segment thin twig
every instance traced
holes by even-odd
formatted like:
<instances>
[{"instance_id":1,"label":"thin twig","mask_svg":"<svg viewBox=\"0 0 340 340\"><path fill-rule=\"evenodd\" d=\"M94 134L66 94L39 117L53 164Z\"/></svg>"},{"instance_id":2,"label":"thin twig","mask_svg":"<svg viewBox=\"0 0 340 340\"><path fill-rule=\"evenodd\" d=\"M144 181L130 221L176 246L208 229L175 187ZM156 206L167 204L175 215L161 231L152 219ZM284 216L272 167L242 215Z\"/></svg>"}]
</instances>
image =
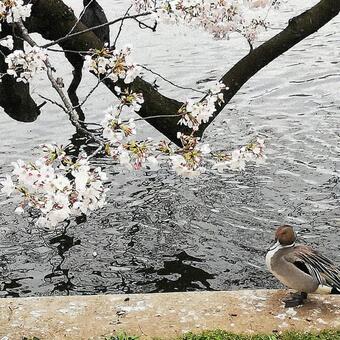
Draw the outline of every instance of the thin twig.
<instances>
[{"instance_id":1,"label":"thin twig","mask_svg":"<svg viewBox=\"0 0 340 340\"><path fill-rule=\"evenodd\" d=\"M67 111L63 105L55 101L40 94L38 94L38 96L54 105L58 106L59 107L66 113L67 113Z\"/></svg>"},{"instance_id":2,"label":"thin twig","mask_svg":"<svg viewBox=\"0 0 340 340\"><path fill-rule=\"evenodd\" d=\"M3 53L4 52L0 50L0 53L3 57L4 58L8 57Z\"/></svg>"},{"instance_id":3,"label":"thin twig","mask_svg":"<svg viewBox=\"0 0 340 340\"><path fill-rule=\"evenodd\" d=\"M89 131L80 124L79 117L76 111L74 110L72 105L64 93L62 89L58 84L57 80L53 76L53 68L50 63L48 59L44 61L48 78L50 81L52 86L58 94L65 106L64 109L67 113L72 124L76 127L77 131L81 132L90 137L95 141L103 145L103 140ZM24 39L31 47L37 46L36 42L31 38L26 28L21 20L16 23L19 28Z\"/></svg>"},{"instance_id":4,"label":"thin twig","mask_svg":"<svg viewBox=\"0 0 340 340\"><path fill-rule=\"evenodd\" d=\"M81 103L73 107L75 108L82 107L88 99L92 94L98 87L102 82L104 80L98 80L96 84L89 92Z\"/></svg>"},{"instance_id":5,"label":"thin twig","mask_svg":"<svg viewBox=\"0 0 340 340\"><path fill-rule=\"evenodd\" d=\"M92 3L95 0L91 0L83 9L78 19L69 32L66 36L67 36L71 35L74 30L78 24L79 24L87 9Z\"/></svg>"},{"instance_id":6,"label":"thin twig","mask_svg":"<svg viewBox=\"0 0 340 340\"><path fill-rule=\"evenodd\" d=\"M124 20L122 20L119 27L118 32L115 38L113 45L113 49L116 49L116 44L119 37L122 31L123 23L124 25ZM127 10L124 15L125 18L127 16L129 12L132 7L132 4Z\"/></svg>"},{"instance_id":7,"label":"thin twig","mask_svg":"<svg viewBox=\"0 0 340 340\"><path fill-rule=\"evenodd\" d=\"M74 108L82 107L89 98L98 87L101 83L102 83L107 79L109 78L109 75L106 76L101 78L97 77L97 82L96 84L89 92L81 103L73 107Z\"/></svg>"},{"instance_id":8,"label":"thin twig","mask_svg":"<svg viewBox=\"0 0 340 340\"><path fill-rule=\"evenodd\" d=\"M41 46L42 48L46 48L60 43L71 38L75 37L94 30L98 28L101 28L115 24L115 23L123 21L129 19L134 19L140 17L147 16L151 14L151 12L145 12L139 14L122 17L116 19L106 23L91 27L81 31L73 33L68 36L65 36L60 38L56 40Z\"/></svg>"},{"instance_id":9,"label":"thin twig","mask_svg":"<svg viewBox=\"0 0 340 340\"><path fill-rule=\"evenodd\" d=\"M175 115L157 115L146 117L142 117L134 119L134 121L139 121L152 119L165 118L170 118L177 117L178 119L179 115L177 114L173 114ZM126 120L122 121L122 123L126 123L130 121L129 120Z\"/></svg>"},{"instance_id":10,"label":"thin twig","mask_svg":"<svg viewBox=\"0 0 340 340\"><path fill-rule=\"evenodd\" d=\"M163 80L176 87L182 89L191 90L195 92L197 92L203 94L208 94L206 93L208 92L199 90L189 87L185 87L178 85L171 81L165 78L165 77L158 73L143 65L139 64L137 65L139 66L153 74L158 76L159 77Z\"/></svg>"},{"instance_id":11,"label":"thin twig","mask_svg":"<svg viewBox=\"0 0 340 340\"><path fill-rule=\"evenodd\" d=\"M87 157L87 161L88 160L91 158L92 158L98 154L104 147L105 146L101 144L94 152Z\"/></svg>"},{"instance_id":12,"label":"thin twig","mask_svg":"<svg viewBox=\"0 0 340 340\"><path fill-rule=\"evenodd\" d=\"M157 25L157 21L155 21L153 26L151 26L141 21L136 18L134 20L139 24L139 28L144 29L149 29L154 32L156 31Z\"/></svg>"},{"instance_id":13,"label":"thin twig","mask_svg":"<svg viewBox=\"0 0 340 340\"><path fill-rule=\"evenodd\" d=\"M88 51L72 50L62 49L46 48L46 50L54 52L65 53L65 52L69 53L82 54L92 54L92 52Z\"/></svg>"}]
</instances>

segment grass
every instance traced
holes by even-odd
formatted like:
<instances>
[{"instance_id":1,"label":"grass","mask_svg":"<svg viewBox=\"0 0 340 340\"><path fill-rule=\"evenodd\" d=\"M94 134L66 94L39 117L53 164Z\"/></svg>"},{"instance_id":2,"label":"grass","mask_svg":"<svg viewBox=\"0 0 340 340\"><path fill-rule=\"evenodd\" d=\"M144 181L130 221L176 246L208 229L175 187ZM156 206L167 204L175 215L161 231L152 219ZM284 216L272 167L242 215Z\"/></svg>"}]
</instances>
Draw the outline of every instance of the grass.
<instances>
[{"instance_id":1,"label":"grass","mask_svg":"<svg viewBox=\"0 0 340 340\"><path fill-rule=\"evenodd\" d=\"M340 340L340 331L323 331L319 333L313 333L291 332L286 332L281 334L261 335L240 335L227 332L220 330L216 330L212 331L208 331L198 334L189 333L184 335L177 340Z\"/></svg>"},{"instance_id":2,"label":"grass","mask_svg":"<svg viewBox=\"0 0 340 340\"><path fill-rule=\"evenodd\" d=\"M322 331L318 333L286 332L281 334L261 335L262 334L254 335L241 335L228 332L220 330L215 330L213 331L206 331L198 334L190 333L184 334L184 335L172 340L340 340L340 331ZM105 337L104 340L139 340L139 336L127 335L127 333L122 332L113 336ZM35 337L23 337L22 340L40 340L39 338ZM156 340L162 340L161 338Z\"/></svg>"},{"instance_id":3,"label":"grass","mask_svg":"<svg viewBox=\"0 0 340 340\"><path fill-rule=\"evenodd\" d=\"M216 330L212 331L206 331L202 333L197 334L191 333L184 334L184 335L172 340L340 340L340 331L322 331L318 333L286 332L281 334L261 335L262 334L254 335L241 335L228 332L220 330ZM115 336L107 337L106 336L105 340L137 340L140 338L137 336L132 336L125 333L120 333ZM160 338L156 340L161 340Z\"/></svg>"},{"instance_id":4,"label":"grass","mask_svg":"<svg viewBox=\"0 0 340 340\"><path fill-rule=\"evenodd\" d=\"M139 338L138 336L128 335L124 332L119 332L121 333L118 333L114 336L105 337L105 340L139 340Z\"/></svg>"}]
</instances>

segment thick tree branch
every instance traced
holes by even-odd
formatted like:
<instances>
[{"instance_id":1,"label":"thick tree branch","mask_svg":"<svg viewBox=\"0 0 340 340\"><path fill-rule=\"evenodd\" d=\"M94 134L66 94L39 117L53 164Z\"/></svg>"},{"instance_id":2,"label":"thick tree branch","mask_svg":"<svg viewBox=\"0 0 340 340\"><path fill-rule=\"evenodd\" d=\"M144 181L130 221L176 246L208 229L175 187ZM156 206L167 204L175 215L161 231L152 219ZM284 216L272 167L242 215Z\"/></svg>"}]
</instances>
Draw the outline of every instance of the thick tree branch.
<instances>
[{"instance_id":1,"label":"thick tree branch","mask_svg":"<svg viewBox=\"0 0 340 340\"><path fill-rule=\"evenodd\" d=\"M57 92L65 107L65 110L68 115L71 122L76 128L78 133L80 132L89 137L103 146L103 141L92 133L83 127L79 121L79 117L70 102L67 98L62 89L53 75L53 68L50 63L48 59L44 61L46 68L47 75L53 88ZM32 47L37 46L36 42L31 38L26 28L20 19L16 24L20 31L20 33L25 41Z\"/></svg>"},{"instance_id":2,"label":"thick tree branch","mask_svg":"<svg viewBox=\"0 0 340 340\"><path fill-rule=\"evenodd\" d=\"M6 75L2 77L0 84L0 105L10 117L18 121L27 122L35 121L40 113L40 109L30 95L30 89L29 84L25 84L22 82L18 83L11 75ZM7 63L5 63L5 56L13 52L2 46L0 46L0 73L7 73ZM1 24L3 29L0 33L0 38L14 33L8 25ZM21 39L14 37L14 49L23 49L23 42Z\"/></svg>"},{"instance_id":3,"label":"thick tree branch","mask_svg":"<svg viewBox=\"0 0 340 340\"><path fill-rule=\"evenodd\" d=\"M85 51L94 48L102 48L103 43L93 32L86 30L86 26L79 22L70 8L64 4L62 0L47 0L41 1L37 0L33 0L32 13L30 18L25 23L30 32L38 32L46 39L54 41L66 36L72 28L74 33L81 32L81 34L75 35L65 40L60 40L59 45L65 50ZM141 109L138 113L141 117L146 117L158 115L171 116L175 114L183 104L173 99L166 97L161 94L149 83L138 77L130 87L136 92L142 92L144 97L144 103ZM167 137L178 145L179 141L176 136L179 129L177 123L179 118L175 117L165 117L167 118L157 120L153 119L148 122ZM114 88L116 86L111 80L106 79L104 83L116 96ZM122 83L122 89L128 86Z\"/></svg>"},{"instance_id":4,"label":"thick tree branch","mask_svg":"<svg viewBox=\"0 0 340 340\"><path fill-rule=\"evenodd\" d=\"M252 51L246 56L234 65L220 80L230 89L224 92L224 104L217 107L217 110L209 122L201 126L198 133L202 135L205 130L239 90L246 82L265 66L295 45L310 35L316 32L338 14L340 10L340 0L322 0L313 7L300 15L289 20L288 26L278 34Z\"/></svg>"},{"instance_id":5,"label":"thick tree branch","mask_svg":"<svg viewBox=\"0 0 340 340\"><path fill-rule=\"evenodd\" d=\"M0 105L9 116L14 119L18 121L25 122L31 122L35 121L40 113L40 109L30 95L29 84L19 83L10 75L5 75L0 83ZM0 73L5 73L7 70L7 65L2 54L0 54ZM5 50L5 48L0 48L0 50Z\"/></svg>"},{"instance_id":6,"label":"thick tree branch","mask_svg":"<svg viewBox=\"0 0 340 340\"><path fill-rule=\"evenodd\" d=\"M268 41L252 51L224 75L221 80L230 88L224 94L225 103L217 108L215 115L208 123L201 126L197 134L202 135L204 131L230 100L246 82L260 70L299 42L315 32L340 12L340 0L321 0L317 5L298 16L290 20L289 25L281 32ZM176 114L183 103L164 96L157 91L152 85L138 77L131 85L133 91L143 92L145 102L138 114L144 118L152 116L164 116L164 118L147 120L148 122L172 141L178 144L177 131L184 132L185 127L177 125L179 117L170 117ZM72 11L60 0L47 0L41 1L33 0L32 17L27 23L30 30L38 32L45 38L53 41L66 36L78 20ZM62 49L83 51L92 48L102 48L102 43L92 32L88 31L59 42ZM87 28L79 22L74 28L74 32L80 32ZM115 84L105 79L106 86L114 93ZM124 84L118 84L124 87Z\"/></svg>"}]
</instances>

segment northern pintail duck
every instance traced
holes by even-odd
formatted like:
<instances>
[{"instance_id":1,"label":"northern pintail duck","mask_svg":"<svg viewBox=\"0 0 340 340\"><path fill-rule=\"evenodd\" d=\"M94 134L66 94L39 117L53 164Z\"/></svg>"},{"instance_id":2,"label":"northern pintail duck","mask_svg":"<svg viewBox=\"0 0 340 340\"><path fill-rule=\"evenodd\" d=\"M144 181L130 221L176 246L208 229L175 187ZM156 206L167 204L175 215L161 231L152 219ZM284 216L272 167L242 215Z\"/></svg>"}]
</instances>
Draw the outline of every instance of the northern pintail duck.
<instances>
[{"instance_id":1,"label":"northern pintail duck","mask_svg":"<svg viewBox=\"0 0 340 340\"><path fill-rule=\"evenodd\" d=\"M307 297L307 293L334 294L340 294L340 268L336 266L333 262L315 250L305 245L296 245L296 234L291 226L287 225L283 225L276 230L275 237L275 242L270 248L266 256L266 264L271 273L286 286L299 292L294 294L291 299L285 299L286 307L293 307L302 304Z\"/></svg>"}]
</instances>

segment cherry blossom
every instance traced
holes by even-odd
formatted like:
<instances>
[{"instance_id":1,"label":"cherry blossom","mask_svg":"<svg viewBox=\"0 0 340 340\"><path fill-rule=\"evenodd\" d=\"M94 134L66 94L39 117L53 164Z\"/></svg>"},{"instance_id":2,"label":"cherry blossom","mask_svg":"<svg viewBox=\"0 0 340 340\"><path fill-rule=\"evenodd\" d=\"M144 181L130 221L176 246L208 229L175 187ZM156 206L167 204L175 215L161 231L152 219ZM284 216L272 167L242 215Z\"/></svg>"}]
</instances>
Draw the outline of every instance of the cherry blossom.
<instances>
[{"instance_id":1,"label":"cherry blossom","mask_svg":"<svg viewBox=\"0 0 340 340\"><path fill-rule=\"evenodd\" d=\"M9 196L16 192L21 198L21 202L15 211L20 214L24 212L24 209L29 207L39 210L40 216L37 220L37 225L48 228L53 227L74 215L85 214L101 207L105 204L106 190L103 183L106 179L106 174L102 171L100 167L92 168L90 165L86 154L81 154L76 160L66 155L65 149L56 145L43 145L41 148L43 156L34 162L25 162L21 160L12 163L13 167L12 176L6 174L6 179L0 182L2 186L1 192Z\"/></svg>"},{"instance_id":2,"label":"cherry blossom","mask_svg":"<svg viewBox=\"0 0 340 340\"><path fill-rule=\"evenodd\" d=\"M261 7L263 8L267 6L268 6L268 4L272 1L266 0L245 0L245 3L251 8L257 8Z\"/></svg>"},{"instance_id":3,"label":"cherry blossom","mask_svg":"<svg viewBox=\"0 0 340 340\"><path fill-rule=\"evenodd\" d=\"M264 144L264 140L256 137L256 140L247 144L239 149L234 150L231 154L216 154L218 161L213 164L212 168L216 169L220 172L223 172L225 168L229 168L232 170L245 170L246 164L248 162L255 162L260 163L265 161L266 157L264 153L265 146Z\"/></svg>"},{"instance_id":4,"label":"cherry blossom","mask_svg":"<svg viewBox=\"0 0 340 340\"><path fill-rule=\"evenodd\" d=\"M8 196L10 196L13 192L15 190L15 186L13 182L11 177L7 174L6 175L6 179L0 182L0 183L2 186L1 192L7 195Z\"/></svg>"},{"instance_id":5,"label":"cherry blossom","mask_svg":"<svg viewBox=\"0 0 340 340\"><path fill-rule=\"evenodd\" d=\"M198 130L199 126L203 123L208 122L213 115L216 110L216 104L223 102L223 91L229 89L222 83L217 83L210 89L207 96L202 100L198 102L191 99L187 100L185 105L180 109L178 113L181 117L178 123L187 126L195 131Z\"/></svg>"},{"instance_id":6,"label":"cherry blossom","mask_svg":"<svg viewBox=\"0 0 340 340\"><path fill-rule=\"evenodd\" d=\"M47 59L47 55L46 51L38 47L33 47L30 51L26 52L21 50L16 50L5 58L5 61L8 65L7 74L11 75L16 78L17 82L21 81L25 83L29 82L37 72L41 71L46 69L45 62Z\"/></svg>"},{"instance_id":7,"label":"cherry blossom","mask_svg":"<svg viewBox=\"0 0 340 340\"><path fill-rule=\"evenodd\" d=\"M13 23L17 22L20 20L25 20L29 15L30 17L32 4L28 4L24 5L24 1L22 0L6 0L4 1L0 1L0 25L2 22ZM1 30L1 24L0 26L0 32Z\"/></svg>"},{"instance_id":8,"label":"cherry blossom","mask_svg":"<svg viewBox=\"0 0 340 340\"><path fill-rule=\"evenodd\" d=\"M188 164L187 160L181 155L172 155L174 156L170 156L170 158L172 162L172 168L177 174L182 176L185 177L195 177L200 176L201 172L199 168L189 167Z\"/></svg>"},{"instance_id":9,"label":"cherry blossom","mask_svg":"<svg viewBox=\"0 0 340 340\"><path fill-rule=\"evenodd\" d=\"M13 37L9 35L4 38L0 39L0 45L1 45L9 49L9 50L13 50L13 43L14 45Z\"/></svg>"},{"instance_id":10,"label":"cherry blossom","mask_svg":"<svg viewBox=\"0 0 340 340\"><path fill-rule=\"evenodd\" d=\"M90 53L92 54L85 56L86 67L100 77L107 77L111 79L116 82L120 79L124 79L124 83L128 84L132 82L140 72L140 67L135 63L133 61L131 56L132 48L130 45L126 45L125 47L120 50L112 50L106 46L100 50L91 50Z\"/></svg>"},{"instance_id":11,"label":"cherry blossom","mask_svg":"<svg viewBox=\"0 0 340 340\"><path fill-rule=\"evenodd\" d=\"M115 91L119 99L118 103L110 107L105 113L101 125L102 137L93 140L100 145L98 150L104 150L107 157L114 159L122 166L130 170L148 169L155 172L162 166L168 166L180 176L191 178L198 176L206 171L206 167L212 163L212 168L222 172L225 168L233 170L244 170L246 163L265 159L263 140L258 139L230 153L214 153L208 144L204 144L197 135L200 126L210 120L216 111L216 107L224 101L224 96L228 89L222 82L217 82L208 89L206 96L200 101L189 98L177 113L180 125L186 126L185 133L178 132L177 136L183 146L176 148L165 141L156 144L151 138L138 140L135 120L130 117L140 110L144 102L143 94L134 92L128 86L123 90L116 86ZM17 161L13 163L13 172L1 181L1 193L10 196L15 194L20 197L20 203L14 211L18 214L23 214L27 208L38 210L37 226L52 228L74 216L84 215L102 207L105 203L107 189L105 187L106 175L101 168L92 166L88 155L83 152L77 157L68 155L64 147L53 144L41 146L42 157L32 162ZM154 11L154 17L158 20L185 24L202 28L213 34L217 38L225 38L232 32L242 33L250 42L256 38L257 28L266 24L263 20L254 18L248 20L241 4L245 3L248 9L256 11L271 5L273 1L263 0L229 0L215 1L193 0L133 0L137 11ZM132 49L129 44L121 49L112 50L107 46L99 50L90 50L86 58L86 67L100 79L109 78L114 82L129 84L139 75L141 68L132 58ZM4 59L8 65L7 73L18 81L29 82L38 71L46 70L47 52L39 47L34 47L27 51L16 50ZM0 22L16 22L29 16L31 5L24 5L22 0L0 1ZM0 45L13 49L13 38L9 36L0 40Z\"/></svg>"},{"instance_id":12,"label":"cherry blossom","mask_svg":"<svg viewBox=\"0 0 340 340\"><path fill-rule=\"evenodd\" d=\"M231 0L215 1L193 0L132 0L137 12L150 11L154 11L154 18L158 21L169 23L183 24L201 28L209 32L216 38L222 38L229 37L230 33L237 32L243 34L252 43L256 37L258 29L266 26L264 21L261 18L260 10L268 8L278 1L260 0Z\"/></svg>"}]
</instances>

